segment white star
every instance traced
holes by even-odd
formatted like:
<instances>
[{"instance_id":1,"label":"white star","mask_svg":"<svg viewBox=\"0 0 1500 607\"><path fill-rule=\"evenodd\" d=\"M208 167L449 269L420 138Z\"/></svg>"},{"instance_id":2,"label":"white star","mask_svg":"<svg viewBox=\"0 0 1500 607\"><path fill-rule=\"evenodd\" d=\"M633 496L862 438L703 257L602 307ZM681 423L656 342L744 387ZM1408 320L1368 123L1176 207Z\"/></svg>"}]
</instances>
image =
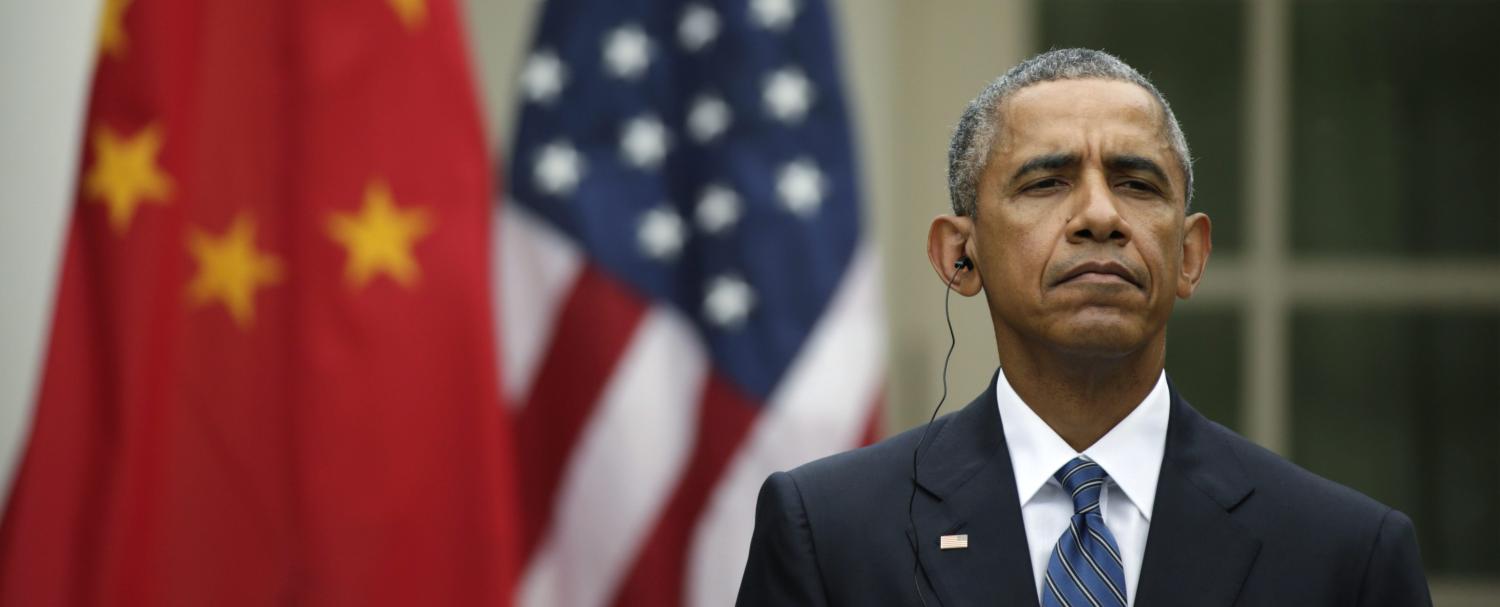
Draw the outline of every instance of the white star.
<instances>
[{"instance_id":1,"label":"white star","mask_svg":"<svg viewBox=\"0 0 1500 607\"><path fill-rule=\"evenodd\" d=\"M817 211L821 204L825 187L825 180L820 170L810 159L802 158L784 165L777 173L776 191L784 207L799 217L807 218Z\"/></svg>"},{"instance_id":2,"label":"white star","mask_svg":"<svg viewBox=\"0 0 1500 607\"><path fill-rule=\"evenodd\" d=\"M607 34L604 45L604 59L608 72L615 77L631 80L641 77L645 72L650 62L652 49L651 41L638 25L631 24L618 27Z\"/></svg>"},{"instance_id":3,"label":"white star","mask_svg":"<svg viewBox=\"0 0 1500 607\"><path fill-rule=\"evenodd\" d=\"M533 168L533 178L537 187L548 194L560 196L572 193L579 183L585 168L585 160L570 143L560 140L545 145L539 153Z\"/></svg>"},{"instance_id":4,"label":"white star","mask_svg":"<svg viewBox=\"0 0 1500 607\"><path fill-rule=\"evenodd\" d=\"M621 152L629 163L638 168L657 168L662 162L669 146L667 130L660 120L651 115L642 115L631 119L625 124L620 139Z\"/></svg>"},{"instance_id":5,"label":"white star","mask_svg":"<svg viewBox=\"0 0 1500 607\"><path fill-rule=\"evenodd\" d=\"M733 190L721 184L713 184L706 187L700 197L695 212L695 220L700 229L709 234L718 234L733 226L739 219L742 213L740 196Z\"/></svg>"},{"instance_id":6,"label":"white star","mask_svg":"<svg viewBox=\"0 0 1500 607\"><path fill-rule=\"evenodd\" d=\"M755 22L766 29L780 31L786 29L795 18L799 8L797 0L752 0L750 7L752 17Z\"/></svg>"},{"instance_id":7,"label":"white star","mask_svg":"<svg viewBox=\"0 0 1500 607\"><path fill-rule=\"evenodd\" d=\"M755 303L755 294L749 285L736 275L721 275L714 278L709 284L704 302L704 313L710 322L721 327L736 327L743 325Z\"/></svg>"},{"instance_id":8,"label":"white star","mask_svg":"<svg viewBox=\"0 0 1500 607\"><path fill-rule=\"evenodd\" d=\"M643 214L637 230L637 242L644 253L651 258L661 260L675 259L681 250L686 238L686 232L684 223L677 213L669 206L664 205L652 209Z\"/></svg>"},{"instance_id":9,"label":"white star","mask_svg":"<svg viewBox=\"0 0 1500 607\"><path fill-rule=\"evenodd\" d=\"M532 102L549 103L558 96L567 79L567 68L553 52L544 50L535 53L528 58L523 66L520 77L520 83L526 98Z\"/></svg>"},{"instance_id":10,"label":"white star","mask_svg":"<svg viewBox=\"0 0 1500 607\"><path fill-rule=\"evenodd\" d=\"M803 119L812 103L814 94L811 83L800 70L791 67L778 70L766 78L763 90L763 102L768 112L777 119L783 122L796 122Z\"/></svg>"},{"instance_id":11,"label":"white star","mask_svg":"<svg viewBox=\"0 0 1500 607\"><path fill-rule=\"evenodd\" d=\"M687 51L692 52L698 51L716 38L720 30L721 24L718 15L712 9L700 4L690 4L685 9L679 22L678 33L679 42Z\"/></svg>"},{"instance_id":12,"label":"white star","mask_svg":"<svg viewBox=\"0 0 1500 607\"><path fill-rule=\"evenodd\" d=\"M694 140L700 143L706 143L714 139L727 130L732 118L730 107L723 99L715 95L704 94L697 97L693 102L687 118L688 128L690 134Z\"/></svg>"}]
</instances>

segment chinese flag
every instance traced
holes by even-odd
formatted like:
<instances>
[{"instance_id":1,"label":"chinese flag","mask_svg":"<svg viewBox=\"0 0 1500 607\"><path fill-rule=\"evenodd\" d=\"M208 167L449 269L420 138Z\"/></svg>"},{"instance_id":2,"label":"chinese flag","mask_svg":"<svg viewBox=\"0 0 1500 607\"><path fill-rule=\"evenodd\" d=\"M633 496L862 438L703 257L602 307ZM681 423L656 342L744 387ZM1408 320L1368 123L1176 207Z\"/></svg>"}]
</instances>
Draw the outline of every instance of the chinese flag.
<instances>
[{"instance_id":1,"label":"chinese flag","mask_svg":"<svg viewBox=\"0 0 1500 607\"><path fill-rule=\"evenodd\" d=\"M0 528L0 606L507 605L515 567L510 445L498 393L488 282L490 166L472 92L458 14L452 0L107 0L98 30L99 48L76 199L43 379L28 446Z\"/></svg>"}]
</instances>

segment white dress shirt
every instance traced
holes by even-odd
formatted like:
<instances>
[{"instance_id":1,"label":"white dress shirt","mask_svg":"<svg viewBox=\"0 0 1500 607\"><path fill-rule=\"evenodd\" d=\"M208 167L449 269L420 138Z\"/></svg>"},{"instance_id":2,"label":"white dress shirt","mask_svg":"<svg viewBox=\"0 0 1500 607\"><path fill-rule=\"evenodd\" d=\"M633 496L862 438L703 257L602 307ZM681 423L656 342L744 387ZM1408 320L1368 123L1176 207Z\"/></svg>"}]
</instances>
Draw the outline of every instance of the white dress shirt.
<instances>
[{"instance_id":1,"label":"white dress shirt","mask_svg":"<svg viewBox=\"0 0 1500 607\"><path fill-rule=\"evenodd\" d=\"M1169 392L1164 371L1153 389L1135 409L1082 454L1075 451L1018 396L1002 372L996 387L998 406L1012 465L1039 599L1051 552L1075 513L1071 498L1052 475L1070 461L1081 455L1100 465L1110 478L1101 494L1102 517L1120 548L1128 601L1133 604L1147 540L1157 483L1164 452L1169 416Z\"/></svg>"}]
</instances>

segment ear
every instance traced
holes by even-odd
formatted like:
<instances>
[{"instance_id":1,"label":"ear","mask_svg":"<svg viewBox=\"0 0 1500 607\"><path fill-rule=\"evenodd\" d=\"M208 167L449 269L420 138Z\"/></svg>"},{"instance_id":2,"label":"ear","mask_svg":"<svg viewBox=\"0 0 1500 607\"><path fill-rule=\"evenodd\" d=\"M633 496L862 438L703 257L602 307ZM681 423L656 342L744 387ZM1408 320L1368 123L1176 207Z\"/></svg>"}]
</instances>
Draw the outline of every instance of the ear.
<instances>
[{"instance_id":1,"label":"ear","mask_svg":"<svg viewBox=\"0 0 1500 607\"><path fill-rule=\"evenodd\" d=\"M1211 222L1205 213L1195 213L1184 218L1184 234L1180 273L1177 283L1177 296L1185 300L1191 297L1202 278L1212 249Z\"/></svg>"},{"instance_id":2,"label":"ear","mask_svg":"<svg viewBox=\"0 0 1500 607\"><path fill-rule=\"evenodd\" d=\"M935 218L931 224L928 237L928 253L929 259L943 284L947 285L952 281L952 288L961 295L968 296L976 295L983 287L982 279L972 239L974 225L971 218L952 215L942 215ZM960 259L966 257L971 261L972 269L966 270L959 270L956 265Z\"/></svg>"}]
</instances>

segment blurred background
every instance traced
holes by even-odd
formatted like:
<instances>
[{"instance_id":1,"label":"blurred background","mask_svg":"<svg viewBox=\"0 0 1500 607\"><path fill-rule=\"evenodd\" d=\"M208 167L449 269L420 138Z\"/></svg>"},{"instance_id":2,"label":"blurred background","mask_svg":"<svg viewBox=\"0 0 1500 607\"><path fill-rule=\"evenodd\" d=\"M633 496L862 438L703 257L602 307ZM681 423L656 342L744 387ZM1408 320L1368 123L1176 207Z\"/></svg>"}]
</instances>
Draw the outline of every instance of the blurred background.
<instances>
[{"instance_id":1,"label":"blurred background","mask_svg":"<svg viewBox=\"0 0 1500 607\"><path fill-rule=\"evenodd\" d=\"M985 83L1028 55L1051 47L1088 46L1115 53L1153 79L1173 104L1197 158L1197 207L1214 218L1216 248L1202 290L1180 305L1171 323L1167 369L1199 411L1318 473L1349 485L1412 515L1438 605L1490 605L1500 594L1500 44L1500 3L1479 1L1171 0L944 1L840 0L832 4L869 225L883 257L889 342L886 434L920 424L936 401L946 340L941 288L923 252L928 221L946 210L945 152L951 127L964 105ZM6 2L0 13L0 363L0 467L6 485L22 444L46 337L62 235L72 201L97 9L93 0L56 0L45 3ZM518 70L532 36L538 0L467 0L469 41L493 149L504 151L515 126ZM997 363L986 308L977 298L952 302L958 343L949 377L957 407L984 388Z\"/></svg>"}]
</instances>

